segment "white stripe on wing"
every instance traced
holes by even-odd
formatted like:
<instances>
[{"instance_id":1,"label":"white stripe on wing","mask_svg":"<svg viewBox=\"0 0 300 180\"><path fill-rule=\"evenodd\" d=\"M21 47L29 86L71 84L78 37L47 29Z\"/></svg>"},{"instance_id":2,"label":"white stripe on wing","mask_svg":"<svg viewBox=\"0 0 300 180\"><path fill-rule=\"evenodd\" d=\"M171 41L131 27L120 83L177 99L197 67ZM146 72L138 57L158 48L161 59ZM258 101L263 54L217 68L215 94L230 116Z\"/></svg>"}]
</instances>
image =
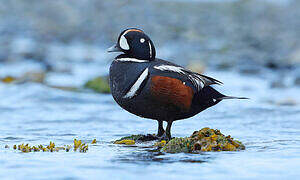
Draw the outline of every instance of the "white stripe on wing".
<instances>
[{"instance_id":1,"label":"white stripe on wing","mask_svg":"<svg viewBox=\"0 0 300 180\"><path fill-rule=\"evenodd\" d=\"M176 72L180 74L187 75L189 80L195 85L198 90L201 90L204 86L204 81L201 76L198 75L194 73L184 69L185 68L177 66L169 65L157 65L159 66L154 66L154 68L163 71L167 71Z\"/></svg>"}]
</instances>

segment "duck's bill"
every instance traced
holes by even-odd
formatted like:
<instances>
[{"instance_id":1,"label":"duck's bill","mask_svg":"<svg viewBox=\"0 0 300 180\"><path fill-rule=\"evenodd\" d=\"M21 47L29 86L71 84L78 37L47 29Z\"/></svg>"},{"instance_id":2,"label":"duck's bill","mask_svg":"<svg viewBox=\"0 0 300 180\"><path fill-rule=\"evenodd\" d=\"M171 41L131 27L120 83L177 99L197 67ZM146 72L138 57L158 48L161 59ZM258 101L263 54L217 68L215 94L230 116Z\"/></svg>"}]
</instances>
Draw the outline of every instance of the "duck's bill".
<instances>
[{"instance_id":1,"label":"duck's bill","mask_svg":"<svg viewBox=\"0 0 300 180\"><path fill-rule=\"evenodd\" d=\"M106 52L121 52L121 50L118 46L114 45L106 50L108 51Z\"/></svg>"}]
</instances>

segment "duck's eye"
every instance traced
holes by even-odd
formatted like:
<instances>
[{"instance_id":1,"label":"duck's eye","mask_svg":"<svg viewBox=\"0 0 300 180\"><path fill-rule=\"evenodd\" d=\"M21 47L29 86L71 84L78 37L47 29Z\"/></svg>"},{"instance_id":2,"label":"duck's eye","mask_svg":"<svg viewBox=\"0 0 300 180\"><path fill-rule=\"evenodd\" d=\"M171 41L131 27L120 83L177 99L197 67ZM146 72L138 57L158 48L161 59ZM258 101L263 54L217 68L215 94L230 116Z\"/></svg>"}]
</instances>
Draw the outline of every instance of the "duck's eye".
<instances>
[{"instance_id":1,"label":"duck's eye","mask_svg":"<svg viewBox=\"0 0 300 180\"><path fill-rule=\"evenodd\" d=\"M143 39L142 37L140 40L141 43L144 43L145 41L144 37Z\"/></svg>"}]
</instances>

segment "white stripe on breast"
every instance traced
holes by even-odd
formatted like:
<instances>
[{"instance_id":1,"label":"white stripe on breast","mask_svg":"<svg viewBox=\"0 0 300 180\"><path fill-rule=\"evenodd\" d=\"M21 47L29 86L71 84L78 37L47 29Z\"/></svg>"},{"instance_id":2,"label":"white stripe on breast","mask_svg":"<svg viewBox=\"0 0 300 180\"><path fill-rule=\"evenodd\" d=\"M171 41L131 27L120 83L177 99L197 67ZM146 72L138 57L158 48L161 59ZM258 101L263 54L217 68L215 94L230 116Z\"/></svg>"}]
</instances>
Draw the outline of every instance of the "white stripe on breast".
<instances>
[{"instance_id":1,"label":"white stripe on breast","mask_svg":"<svg viewBox=\"0 0 300 180\"><path fill-rule=\"evenodd\" d=\"M147 67L142 73L137 80L132 86L130 89L123 98L130 98L134 97L136 93L139 89L141 85L146 79L148 75L149 70Z\"/></svg>"},{"instance_id":2,"label":"white stripe on breast","mask_svg":"<svg viewBox=\"0 0 300 180\"><path fill-rule=\"evenodd\" d=\"M140 63L145 62L150 62L148 60L144 60L133 58L119 58L115 60L118 60L116 61L127 62L136 62Z\"/></svg>"}]
</instances>

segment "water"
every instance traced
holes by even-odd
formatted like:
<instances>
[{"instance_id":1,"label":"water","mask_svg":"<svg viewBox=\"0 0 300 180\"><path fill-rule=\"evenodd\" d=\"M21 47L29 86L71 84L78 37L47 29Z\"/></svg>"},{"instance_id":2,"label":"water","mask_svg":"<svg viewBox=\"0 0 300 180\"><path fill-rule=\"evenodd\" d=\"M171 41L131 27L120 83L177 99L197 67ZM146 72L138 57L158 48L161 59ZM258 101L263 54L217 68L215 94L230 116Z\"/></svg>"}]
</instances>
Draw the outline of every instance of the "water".
<instances>
[{"instance_id":1,"label":"water","mask_svg":"<svg viewBox=\"0 0 300 180\"><path fill-rule=\"evenodd\" d=\"M296 168L300 166L300 125L299 121L300 113L299 103L300 97L296 96L300 91L298 87L293 87L282 89L270 89L268 79L272 73L254 76L240 74L236 72L210 70L205 73L224 82L224 86L216 87L225 94L250 97L252 100L230 100L222 102L216 106L205 111L190 119L175 122L172 130L173 136L180 137L189 136L194 131L204 127L219 128L225 135L229 134L243 142L246 146L246 150L238 152L207 152L199 154L169 154L152 152L148 144L140 144L133 146L113 145L112 141L124 136L135 134L155 133L157 125L155 121L139 118L124 111L114 102L111 96L89 92L72 92L55 89L41 84L29 83L14 85L0 84L0 179L134 179L150 179L157 178L161 179L167 177L173 179L291 179L300 175ZM66 80L67 84L76 85L81 84L92 75L106 73L109 64L105 62L84 63L80 62L68 62L72 74L55 72L50 73L46 81L51 84L63 84ZM61 151L52 153L47 152L21 153L10 148L15 144L28 143L32 145L41 144L47 144L52 140L58 145L72 144L75 137L90 143L95 137L98 141L97 145L90 145L87 153ZM36 62L27 61L23 63L1 64L1 76L5 74L22 74L23 71L44 69ZM279 106L280 102L293 97L294 106ZM5 144L10 146L9 150L4 148Z\"/></svg>"}]
</instances>

